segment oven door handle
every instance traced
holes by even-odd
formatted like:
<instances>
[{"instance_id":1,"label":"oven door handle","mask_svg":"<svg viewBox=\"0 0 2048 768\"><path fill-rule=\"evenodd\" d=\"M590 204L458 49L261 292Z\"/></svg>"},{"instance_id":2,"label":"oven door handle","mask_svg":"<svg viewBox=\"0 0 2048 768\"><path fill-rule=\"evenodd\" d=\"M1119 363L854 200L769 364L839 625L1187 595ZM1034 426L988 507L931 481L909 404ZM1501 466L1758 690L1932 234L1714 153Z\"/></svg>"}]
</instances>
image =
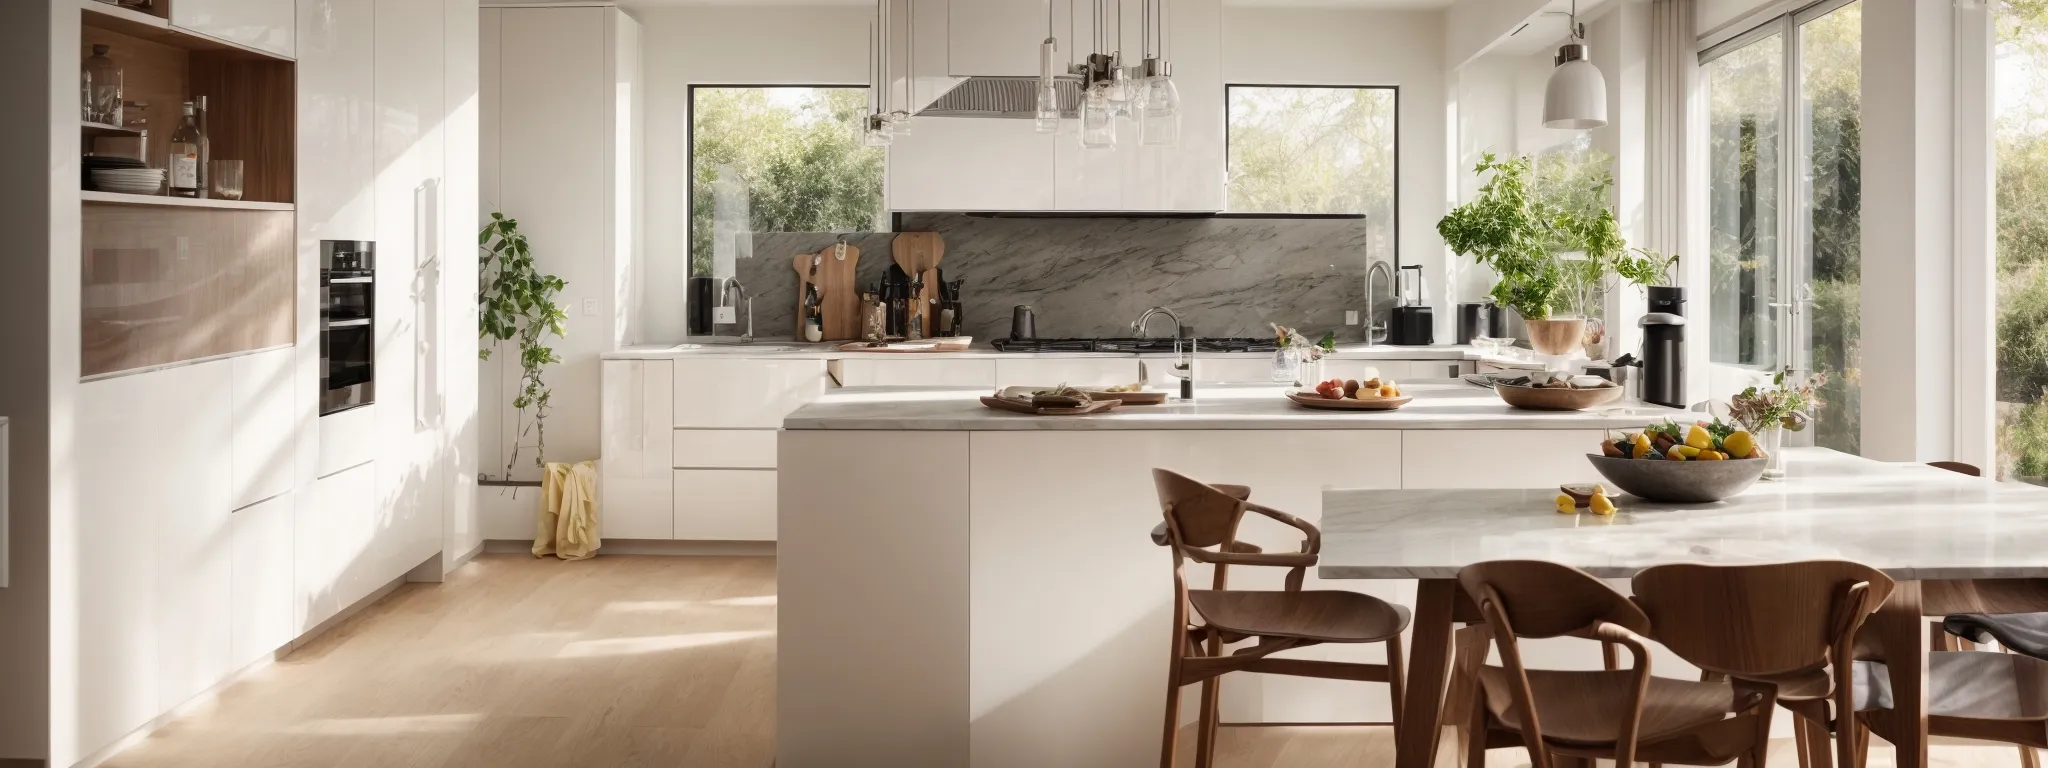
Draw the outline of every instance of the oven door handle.
<instances>
[{"instance_id":1,"label":"oven door handle","mask_svg":"<svg viewBox=\"0 0 2048 768\"><path fill-rule=\"evenodd\" d=\"M370 318L357 318L353 319L323 321L323 327L328 328L339 328L369 326L373 320Z\"/></svg>"},{"instance_id":2,"label":"oven door handle","mask_svg":"<svg viewBox=\"0 0 2048 768\"><path fill-rule=\"evenodd\" d=\"M370 276L356 277L332 278L326 281L328 285L351 284L368 284L372 283L374 278Z\"/></svg>"}]
</instances>

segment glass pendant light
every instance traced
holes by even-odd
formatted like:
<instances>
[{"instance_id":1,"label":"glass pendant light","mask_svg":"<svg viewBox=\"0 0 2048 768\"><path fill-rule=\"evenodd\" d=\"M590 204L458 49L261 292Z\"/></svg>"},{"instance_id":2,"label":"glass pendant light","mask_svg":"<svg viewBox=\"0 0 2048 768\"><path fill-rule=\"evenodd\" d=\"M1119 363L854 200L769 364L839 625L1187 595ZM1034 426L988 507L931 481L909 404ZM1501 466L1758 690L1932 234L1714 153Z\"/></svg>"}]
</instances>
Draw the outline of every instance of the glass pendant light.
<instances>
[{"instance_id":1,"label":"glass pendant light","mask_svg":"<svg viewBox=\"0 0 2048 768\"><path fill-rule=\"evenodd\" d=\"M1089 89L1083 100L1081 110L1081 142L1083 147L1089 149L1114 149L1116 142L1116 127L1105 88L1098 86Z\"/></svg>"},{"instance_id":2,"label":"glass pendant light","mask_svg":"<svg viewBox=\"0 0 2048 768\"><path fill-rule=\"evenodd\" d=\"M1576 4L1574 0L1570 17L1567 43L1560 47L1554 59L1555 67L1546 84L1543 118L1545 127L1580 130L1601 127L1607 124L1606 86L1603 75L1589 60L1589 48L1583 43L1584 29L1576 20Z\"/></svg>"},{"instance_id":3,"label":"glass pendant light","mask_svg":"<svg viewBox=\"0 0 2048 768\"><path fill-rule=\"evenodd\" d=\"M1140 143L1145 146L1177 147L1181 120L1180 97L1177 87L1171 77L1171 65L1167 62L1148 62L1148 77L1144 80L1146 93L1144 108L1140 114Z\"/></svg>"},{"instance_id":4,"label":"glass pendant light","mask_svg":"<svg viewBox=\"0 0 2048 768\"><path fill-rule=\"evenodd\" d=\"M1053 9L1051 0L1047 0L1048 35L1041 45L1040 58L1040 73L1035 96L1035 132L1047 135L1058 131L1060 114L1057 87L1053 71L1057 42L1053 34Z\"/></svg>"}]
</instances>

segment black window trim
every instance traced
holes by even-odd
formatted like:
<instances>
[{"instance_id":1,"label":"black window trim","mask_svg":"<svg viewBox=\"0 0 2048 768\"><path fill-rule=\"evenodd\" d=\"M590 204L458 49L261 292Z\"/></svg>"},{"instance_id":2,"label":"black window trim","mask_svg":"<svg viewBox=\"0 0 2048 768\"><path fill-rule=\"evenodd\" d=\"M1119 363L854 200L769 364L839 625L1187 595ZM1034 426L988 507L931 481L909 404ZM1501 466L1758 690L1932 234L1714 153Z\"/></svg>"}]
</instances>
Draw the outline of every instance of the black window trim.
<instances>
[{"instance_id":1,"label":"black window trim","mask_svg":"<svg viewBox=\"0 0 2048 768\"><path fill-rule=\"evenodd\" d=\"M1229 82L1224 85L1224 139L1226 186L1226 210L1215 214L1216 218L1269 219L1366 219L1365 213L1347 214L1275 213L1237 212L1227 210L1228 203L1227 178L1230 171L1230 91L1236 88L1340 89L1349 90L1385 90L1393 92L1395 111L1394 154L1394 191L1392 197L1392 219L1391 266L1397 269L1401 266L1401 224L1400 220L1402 179L1400 169L1401 151L1401 87L1397 85L1369 84L1330 84Z\"/></svg>"}]
</instances>

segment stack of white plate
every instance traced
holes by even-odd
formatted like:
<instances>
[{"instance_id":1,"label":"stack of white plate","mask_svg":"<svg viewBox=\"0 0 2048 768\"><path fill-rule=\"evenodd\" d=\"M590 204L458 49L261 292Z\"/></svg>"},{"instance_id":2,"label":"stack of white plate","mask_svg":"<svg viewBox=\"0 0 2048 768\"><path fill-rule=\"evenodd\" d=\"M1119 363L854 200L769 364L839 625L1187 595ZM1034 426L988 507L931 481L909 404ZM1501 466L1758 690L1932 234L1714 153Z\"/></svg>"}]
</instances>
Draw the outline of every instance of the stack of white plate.
<instances>
[{"instance_id":1,"label":"stack of white plate","mask_svg":"<svg viewBox=\"0 0 2048 768\"><path fill-rule=\"evenodd\" d=\"M165 181L165 169L140 168L126 169L116 168L114 169L97 169L90 171L94 188L104 191L119 193L151 195L160 192Z\"/></svg>"}]
</instances>

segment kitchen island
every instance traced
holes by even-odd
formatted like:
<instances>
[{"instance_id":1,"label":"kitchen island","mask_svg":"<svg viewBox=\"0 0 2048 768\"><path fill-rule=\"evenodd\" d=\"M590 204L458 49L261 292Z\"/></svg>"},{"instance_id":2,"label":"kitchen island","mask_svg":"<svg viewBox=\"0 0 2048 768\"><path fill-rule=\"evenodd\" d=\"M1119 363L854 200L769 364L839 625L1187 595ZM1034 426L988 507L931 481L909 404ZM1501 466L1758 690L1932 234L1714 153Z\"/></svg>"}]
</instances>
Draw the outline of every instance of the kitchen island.
<instances>
[{"instance_id":1,"label":"kitchen island","mask_svg":"<svg viewBox=\"0 0 2048 768\"><path fill-rule=\"evenodd\" d=\"M1170 557L1147 536L1161 518L1149 471L1162 466L1208 481L1247 484L1261 502L1317 522L1324 489L1537 488L1598 479L1583 457L1609 429L1636 428L1681 413L1643 404L1579 414L1511 410L1490 391L1454 380L1410 380L1402 387L1415 401L1397 412L1316 412L1288 403L1277 386L1204 387L1195 403L1131 407L1088 417L1035 417L992 411L977 403L985 388L847 387L830 391L786 416L778 436L779 686L778 765L1129 766L1156 764L1164 697L1172 591ZM1371 684L1239 674L1223 683L1224 722L1387 721L1384 691ZM1296 546L1294 530L1252 521L1242 539L1272 549ZM1380 649L1319 646L1296 654L1304 658L1379 661ZM1412 583L1345 582L1341 586L1412 604ZM1233 586L1279 589L1282 572L1243 568L1232 572ZM1191 565L1190 580L1204 582L1206 569Z\"/></svg>"}]
</instances>

